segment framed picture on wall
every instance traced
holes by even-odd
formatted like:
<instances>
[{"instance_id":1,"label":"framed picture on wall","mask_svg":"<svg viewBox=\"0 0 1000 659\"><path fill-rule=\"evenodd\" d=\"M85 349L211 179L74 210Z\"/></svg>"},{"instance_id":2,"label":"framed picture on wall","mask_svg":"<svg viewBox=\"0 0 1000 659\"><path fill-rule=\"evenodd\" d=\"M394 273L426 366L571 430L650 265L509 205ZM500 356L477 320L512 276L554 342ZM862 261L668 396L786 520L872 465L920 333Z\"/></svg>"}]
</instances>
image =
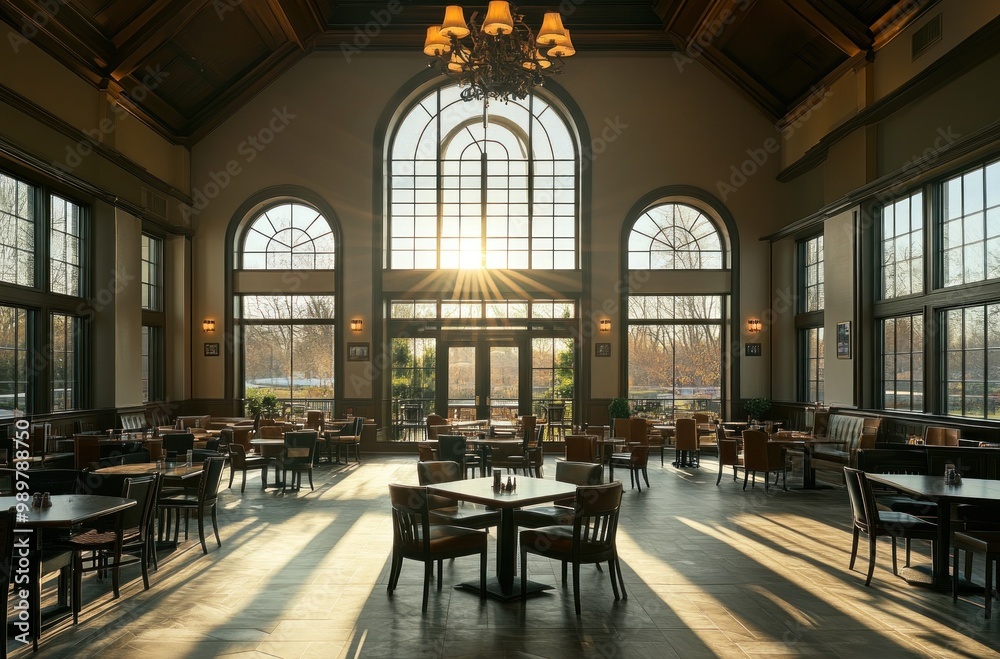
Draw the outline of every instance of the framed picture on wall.
<instances>
[{"instance_id":1,"label":"framed picture on wall","mask_svg":"<svg viewBox=\"0 0 1000 659\"><path fill-rule=\"evenodd\" d=\"M369 361L370 358L369 353L369 343L348 343L348 361Z\"/></svg>"},{"instance_id":2,"label":"framed picture on wall","mask_svg":"<svg viewBox=\"0 0 1000 659\"><path fill-rule=\"evenodd\" d=\"M220 343L204 343L204 356L220 356Z\"/></svg>"},{"instance_id":3,"label":"framed picture on wall","mask_svg":"<svg viewBox=\"0 0 1000 659\"><path fill-rule=\"evenodd\" d=\"M837 359L851 359L851 321L837 322L836 341Z\"/></svg>"},{"instance_id":4,"label":"framed picture on wall","mask_svg":"<svg viewBox=\"0 0 1000 659\"><path fill-rule=\"evenodd\" d=\"M595 343L595 355L598 357L611 357L611 343Z\"/></svg>"}]
</instances>

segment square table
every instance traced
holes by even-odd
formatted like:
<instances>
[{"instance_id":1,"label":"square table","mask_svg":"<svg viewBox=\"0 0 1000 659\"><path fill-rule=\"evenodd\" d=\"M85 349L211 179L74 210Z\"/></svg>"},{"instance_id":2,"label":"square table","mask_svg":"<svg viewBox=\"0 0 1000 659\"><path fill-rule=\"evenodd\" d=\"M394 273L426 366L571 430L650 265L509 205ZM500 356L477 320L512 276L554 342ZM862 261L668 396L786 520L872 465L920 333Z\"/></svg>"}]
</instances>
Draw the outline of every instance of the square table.
<instances>
[{"instance_id":1,"label":"square table","mask_svg":"<svg viewBox=\"0 0 1000 659\"><path fill-rule=\"evenodd\" d=\"M41 603L38 599L40 595L42 535L45 529L70 529L89 521L127 509L138 504L134 499L96 495L51 495L51 507L37 508L19 503L14 496L0 497L0 508L5 509L18 505L16 526L18 534L27 531L28 538L29 578L31 585L28 589L30 594L29 609L29 629L33 642L33 647L37 652L37 640L42 628ZM60 606L54 613L60 617L72 611L62 601Z\"/></svg>"},{"instance_id":2,"label":"square table","mask_svg":"<svg viewBox=\"0 0 1000 659\"><path fill-rule=\"evenodd\" d=\"M915 570L905 568L902 572L908 583L919 585L929 585L938 590L951 590L950 574L951 516L953 504L966 503L1000 506L1000 481L994 480L965 478L960 485L946 485L943 476L885 474L865 473L869 481L881 484L918 498L937 502L937 532L933 560L934 575L930 583Z\"/></svg>"},{"instance_id":3,"label":"square table","mask_svg":"<svg viewBox=\"0 0 1000 659\"><path fill-rule=\"evenodd\" d=\"M510 493L494 491L492 477L457 481L427 486L430 492L453 499L486 505L501 510L501 521L498 528L497 549L497 576L487 580L487 592L489 596L502 601L511 601L521 597L520 584L515 582L517 531L514 522L514 510L525 506L553 501L575 495L577 486L573 484L542 479L521 477L518 481L516 490ZM528 581L528 595L539 593L552 587L547 585ZM457 587L479 594L479 579L461 584Z\"/></svg>"},{"instance_id":4,"label":"square table","mask_svg":"<svg viewBox=\"0 0 1000 659\"><path fill-rule=\"evenodd\" d=\"M842 440L834 439L827 437L817 437L805 434L781 435L769 438L769 442L779 443L802 449L803 457L803 484L801 489L820 489L828 486L819 486L816 480L816 472L812 466L812 462L815 446L823 444L843 444Z\"/></svg>"}]
</instances>

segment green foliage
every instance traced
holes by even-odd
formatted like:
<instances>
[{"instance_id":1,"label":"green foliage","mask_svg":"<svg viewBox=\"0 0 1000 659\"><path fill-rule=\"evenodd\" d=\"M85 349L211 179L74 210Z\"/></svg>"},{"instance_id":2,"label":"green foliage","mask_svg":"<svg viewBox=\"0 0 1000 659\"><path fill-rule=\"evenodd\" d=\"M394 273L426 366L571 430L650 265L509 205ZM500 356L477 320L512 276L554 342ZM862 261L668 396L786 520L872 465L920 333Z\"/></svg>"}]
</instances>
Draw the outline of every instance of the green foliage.
<instances>
[{"instance_id":1,"label":"green foliage","mask_svg":"<svg viewBox=\"0 0 1000 659\"><path fill-rule=\"evenodd\" d=\"M769 399L762 397L756 397L745 401L744 408L753 420L762 420L769 409L771 405Z\"/></svg>"},{"instance_id":2,"label":"green foliage","mask_svg":"<svg viewBox=\"0 0 1000 659\"><path fill-rule=\"evenodd\" d=\"M276 394L270 389L263 390L259 388L247 389L245 396L245 409L247 414L254 417L271 418L271 419L279 417L282 410L282 406Z\"/></svg>"},{"instance_id":3,"label":"green foliage","mask_svg":"<svg viewBox=\"0 0 1000 659\"><path fill-rule=\"evenodd\" d=\"M632 411L627 399L623 398L613 398L609 406L609 416L611 419L622 418L628 418L632 416Z\"/></svg>"},{"instance_id":4,"label":"green foliage","mask_svg":"<svg viewBox=\"0 0 1000 659\"><path fill-rule=\"evenodd\" d=\"M258 388L251 388L246 391L244 400L245 408L245 412L248 416L257 417L261 414L263 392Z\"/></svg>"}]
</instances>

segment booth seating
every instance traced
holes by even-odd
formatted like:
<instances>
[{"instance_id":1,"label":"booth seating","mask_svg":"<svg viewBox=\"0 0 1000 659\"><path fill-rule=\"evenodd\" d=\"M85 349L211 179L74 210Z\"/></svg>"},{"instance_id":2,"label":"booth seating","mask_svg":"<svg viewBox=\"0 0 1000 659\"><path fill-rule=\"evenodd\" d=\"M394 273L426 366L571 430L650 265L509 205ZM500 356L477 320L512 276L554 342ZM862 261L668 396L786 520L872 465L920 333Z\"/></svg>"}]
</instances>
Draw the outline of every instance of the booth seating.
<instances>
[{"instance_id":1,"label":"booth seating","mask_svg":"<svg viewBox=\"0 0 1000 659\"><path fill-rule=\"evenodd\" d=\"M878 431L882 421L881 417L851 414L818 412L815 417L814 426L814 436L838 440L838 443L820 444L814 448L812 456L812 467L818 471L825 470L835 472L837 481L843 480L843 467L856 467L858 450L866 448L874 448Z\"/></svg>"}]
</instances>

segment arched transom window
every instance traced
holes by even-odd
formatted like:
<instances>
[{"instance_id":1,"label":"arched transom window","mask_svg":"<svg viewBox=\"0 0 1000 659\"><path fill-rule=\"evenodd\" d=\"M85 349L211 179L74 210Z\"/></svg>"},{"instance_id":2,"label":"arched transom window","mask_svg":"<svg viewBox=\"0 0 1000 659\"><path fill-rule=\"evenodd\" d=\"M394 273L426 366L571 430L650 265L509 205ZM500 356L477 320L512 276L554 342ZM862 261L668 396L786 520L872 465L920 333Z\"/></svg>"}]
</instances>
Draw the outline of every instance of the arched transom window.
<instances>
[{"instance_id":1,"label":"arched transom window","mask_svg":"<svg viewBox=\"0 0 1000 659\"><path fill-rule=\"evenodd\" d=\"M335 269L335 244L333 232L327 219L314 208L300 203L284 203L267 208L251 222L244 235L242 250L242 270L320 270Z\"/></svg>"},{"instance_id":2,"label":"arched transom window","mask_svg":"<svg viewBox=\"0 0 1000 659\"><path fill-rule=\"evenodd\" d=\"M687 269L723 269L725 265L724 253L719 232L714 222L696 208L682 203L663 203L650 208L637 219L629 236L628 255L629 269L635 270L656 269L670 270Z\"/></svg>"},{"instance_id":3,"label":"arched transom window","mask_svg":"<svg viewBox=\"0 0 1000 659\"><path fill-rule=\"evenodd\" d=\"M387 234L387 264L390 269L454 269L477 268L524 269L573 269L577 267L578 215L578 170L577 149L565 118L550 104L534 94L521 101L490 104L486 122L482 104L461 101L458 86L450 85L431 91L408 109L397 125L389 151Z\"/></svg>"}]
</instances>

